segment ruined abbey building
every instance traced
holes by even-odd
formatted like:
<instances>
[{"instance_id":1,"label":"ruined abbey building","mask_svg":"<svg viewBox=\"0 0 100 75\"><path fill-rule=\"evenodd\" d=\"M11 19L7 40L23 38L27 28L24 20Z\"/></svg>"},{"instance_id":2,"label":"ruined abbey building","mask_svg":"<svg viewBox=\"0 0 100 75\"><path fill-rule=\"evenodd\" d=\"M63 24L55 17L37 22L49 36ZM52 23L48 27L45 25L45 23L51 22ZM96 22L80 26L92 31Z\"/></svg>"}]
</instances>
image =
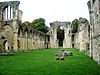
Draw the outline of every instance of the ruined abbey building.
<instances>
[{"instance_id":1,"label":"ruined abbey building","mask_svg":"<svg viewBox=\"0 0 100 75\"><path fill-rule=\"evenodd\" d=\"M29 26L28 27L22 24L22 15L23 13L20 9L19 11L19 6L20 2L18 1L10 1L6 2L0 2L0 50L8 52L11 50L18 51L29 50L33 49L37 49L46 48L47 47L46 43L47 41L46 37L47 39L47 35L44 33L39 31L32 28L31 25Z\"/></svg>"},{"instance_id":2,"label":"ruined abbey building","mask_svg":"<svg viewBox=\"0 0 100 75\"><path fill-rule=\"evenodd\" d=\"M89 0L87 3L89 11L90 17L90 23L87 19L83 18L79 18L79 24L77 32L75 33L72 32L72 26L71 22L63 22L57 21L50 23L50 29L48 33L44 33L39 31L32 28L31 25L27 26L23 25L22 22L22 12L23 11L19 10L19 6L20 2L18 1L0 2L0 50L3 51L9 52L10 50L19 51L35 49L48 48L58 48L59 46L59 39L57 37L57 31L60 26L63 27L64 32L63 47L64 48L74 48L72 47L79 49L80 52L84 52L87 55L92 58L100 65L100 0Z\"/></svg>"}]
</instances>

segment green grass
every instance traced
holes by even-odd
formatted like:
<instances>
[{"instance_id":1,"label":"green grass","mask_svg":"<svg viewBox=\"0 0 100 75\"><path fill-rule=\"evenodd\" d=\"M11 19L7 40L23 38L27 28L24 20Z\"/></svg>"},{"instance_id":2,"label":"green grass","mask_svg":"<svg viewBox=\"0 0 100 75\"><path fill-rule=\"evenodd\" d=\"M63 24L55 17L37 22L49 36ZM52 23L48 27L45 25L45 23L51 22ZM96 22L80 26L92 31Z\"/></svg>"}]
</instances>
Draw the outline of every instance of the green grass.
<instances>
[{"instance_id":1,"label":"green grass","mask_svg":"<svg viewBox=\"0 0 100 75\"><path fill-rule=\"evenodd\" d=\"M55 60L54 55L59 49L44 49L42 50L43 49L39 50L32 51L28 53L22 52L18 53L14 56L0 56L0 75L100 75L100 67L98 67L96 62L93 61L93 60L86 56L82 53L78 52L79 51L75 49L71 49L72 53L73 51L73 56L69 56L65 57L65 60Z\"/></svg>"}]
</instances>

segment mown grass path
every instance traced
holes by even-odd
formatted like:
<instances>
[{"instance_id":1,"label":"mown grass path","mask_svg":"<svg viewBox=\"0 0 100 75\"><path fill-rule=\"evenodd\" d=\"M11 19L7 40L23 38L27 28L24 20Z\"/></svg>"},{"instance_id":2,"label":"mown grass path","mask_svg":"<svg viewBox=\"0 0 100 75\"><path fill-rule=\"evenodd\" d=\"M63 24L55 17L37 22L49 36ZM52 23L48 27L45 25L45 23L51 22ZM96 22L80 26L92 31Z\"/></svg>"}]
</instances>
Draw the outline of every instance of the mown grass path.
<instances>
[{"instance_id":1,"label":"mown grass path","mask_svg":"<svg viewBox=\"0 0 100 75\"><path fill-rule=\"evenodd\" d=\"M97 66L96 62L95 62L88 57L83 54L85 53L80 53L78 50L74 49L69 49L73 52L73 56L69 56L65 57L65 60L55 60L54 58L54 54L60 49L42 49L44 50L40 49L42 50L37 50L29 52L30 53L25 53L21 52L16 54L15 56L0 56L0 75L100 75L100 67Z\"/></svg>"}]
</instances>

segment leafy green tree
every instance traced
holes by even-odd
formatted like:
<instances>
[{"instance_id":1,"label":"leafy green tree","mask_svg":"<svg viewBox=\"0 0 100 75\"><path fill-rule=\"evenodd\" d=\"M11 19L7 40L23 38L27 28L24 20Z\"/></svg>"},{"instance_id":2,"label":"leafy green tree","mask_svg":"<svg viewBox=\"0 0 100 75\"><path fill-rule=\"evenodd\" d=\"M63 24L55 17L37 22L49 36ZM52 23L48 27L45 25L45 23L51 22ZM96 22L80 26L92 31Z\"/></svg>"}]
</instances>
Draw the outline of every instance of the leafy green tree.
<instances>
[{"instance_id":1,"label":"leafy green tree","mask_svg":"<svg viewBox=\"0 0 100 75\"><path fill-rule=\"evenodd\" d=\"M78 30L79 23L78 19L76 19L72 21L72 25L73 33L76 33Z\"/></svg>"},{"instance_id":2,"label":"leafy green tree","mask_svg":"<svg viewBox=\"0 0 100 75\"><path fill-rule=\"evenodd\" d=\"M40 18L33 20L31 24L29 21L26 21L22 23L22 24L27 27L31 25L33 28L41 31L45 33L47 33L49 31L49 27L47 25L46 27L45 20L46 19Z\"/></svg>"},{"instance_id":3,"label":"leafy green tree","mask_svg":"<svg viewBox=\"0 0 100 75\"><path fill-rule=\"evenodd\" d=\"M45 19L41 18L39 18L32 21L32 26L33 28L41 31L46 33L47 31L48 33L48 28L45 23Z\"/></svg>"}]
</instances>

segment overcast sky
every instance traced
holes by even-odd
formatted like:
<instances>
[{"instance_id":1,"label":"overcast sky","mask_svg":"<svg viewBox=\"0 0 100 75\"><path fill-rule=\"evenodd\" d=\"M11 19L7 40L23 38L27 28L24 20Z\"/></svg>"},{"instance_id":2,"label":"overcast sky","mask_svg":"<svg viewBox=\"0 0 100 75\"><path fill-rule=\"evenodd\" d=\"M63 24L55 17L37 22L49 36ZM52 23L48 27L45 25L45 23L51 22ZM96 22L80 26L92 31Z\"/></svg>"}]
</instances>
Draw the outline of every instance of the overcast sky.
<instances>
[{"instance_id":1,"label":"overcast sky","mask_svg":"<svg viewBox=\"0 0 100 75\"><path fill-rule=\"evenodd\" d=\"M89 21L89 17L87 3L88 0L19 0L20 2L20 10L24 11L23 12L22 21L25 22L23 21L28 21L32 22L34 19L39 18L44 18L46 21L46 23L49 27L49 23L55 21L71 21L75 19L75 18L84 17L82 18L87 18ZM0 0L1 1L13 1L11 0Z\"/></svg>"}]
</instances>

